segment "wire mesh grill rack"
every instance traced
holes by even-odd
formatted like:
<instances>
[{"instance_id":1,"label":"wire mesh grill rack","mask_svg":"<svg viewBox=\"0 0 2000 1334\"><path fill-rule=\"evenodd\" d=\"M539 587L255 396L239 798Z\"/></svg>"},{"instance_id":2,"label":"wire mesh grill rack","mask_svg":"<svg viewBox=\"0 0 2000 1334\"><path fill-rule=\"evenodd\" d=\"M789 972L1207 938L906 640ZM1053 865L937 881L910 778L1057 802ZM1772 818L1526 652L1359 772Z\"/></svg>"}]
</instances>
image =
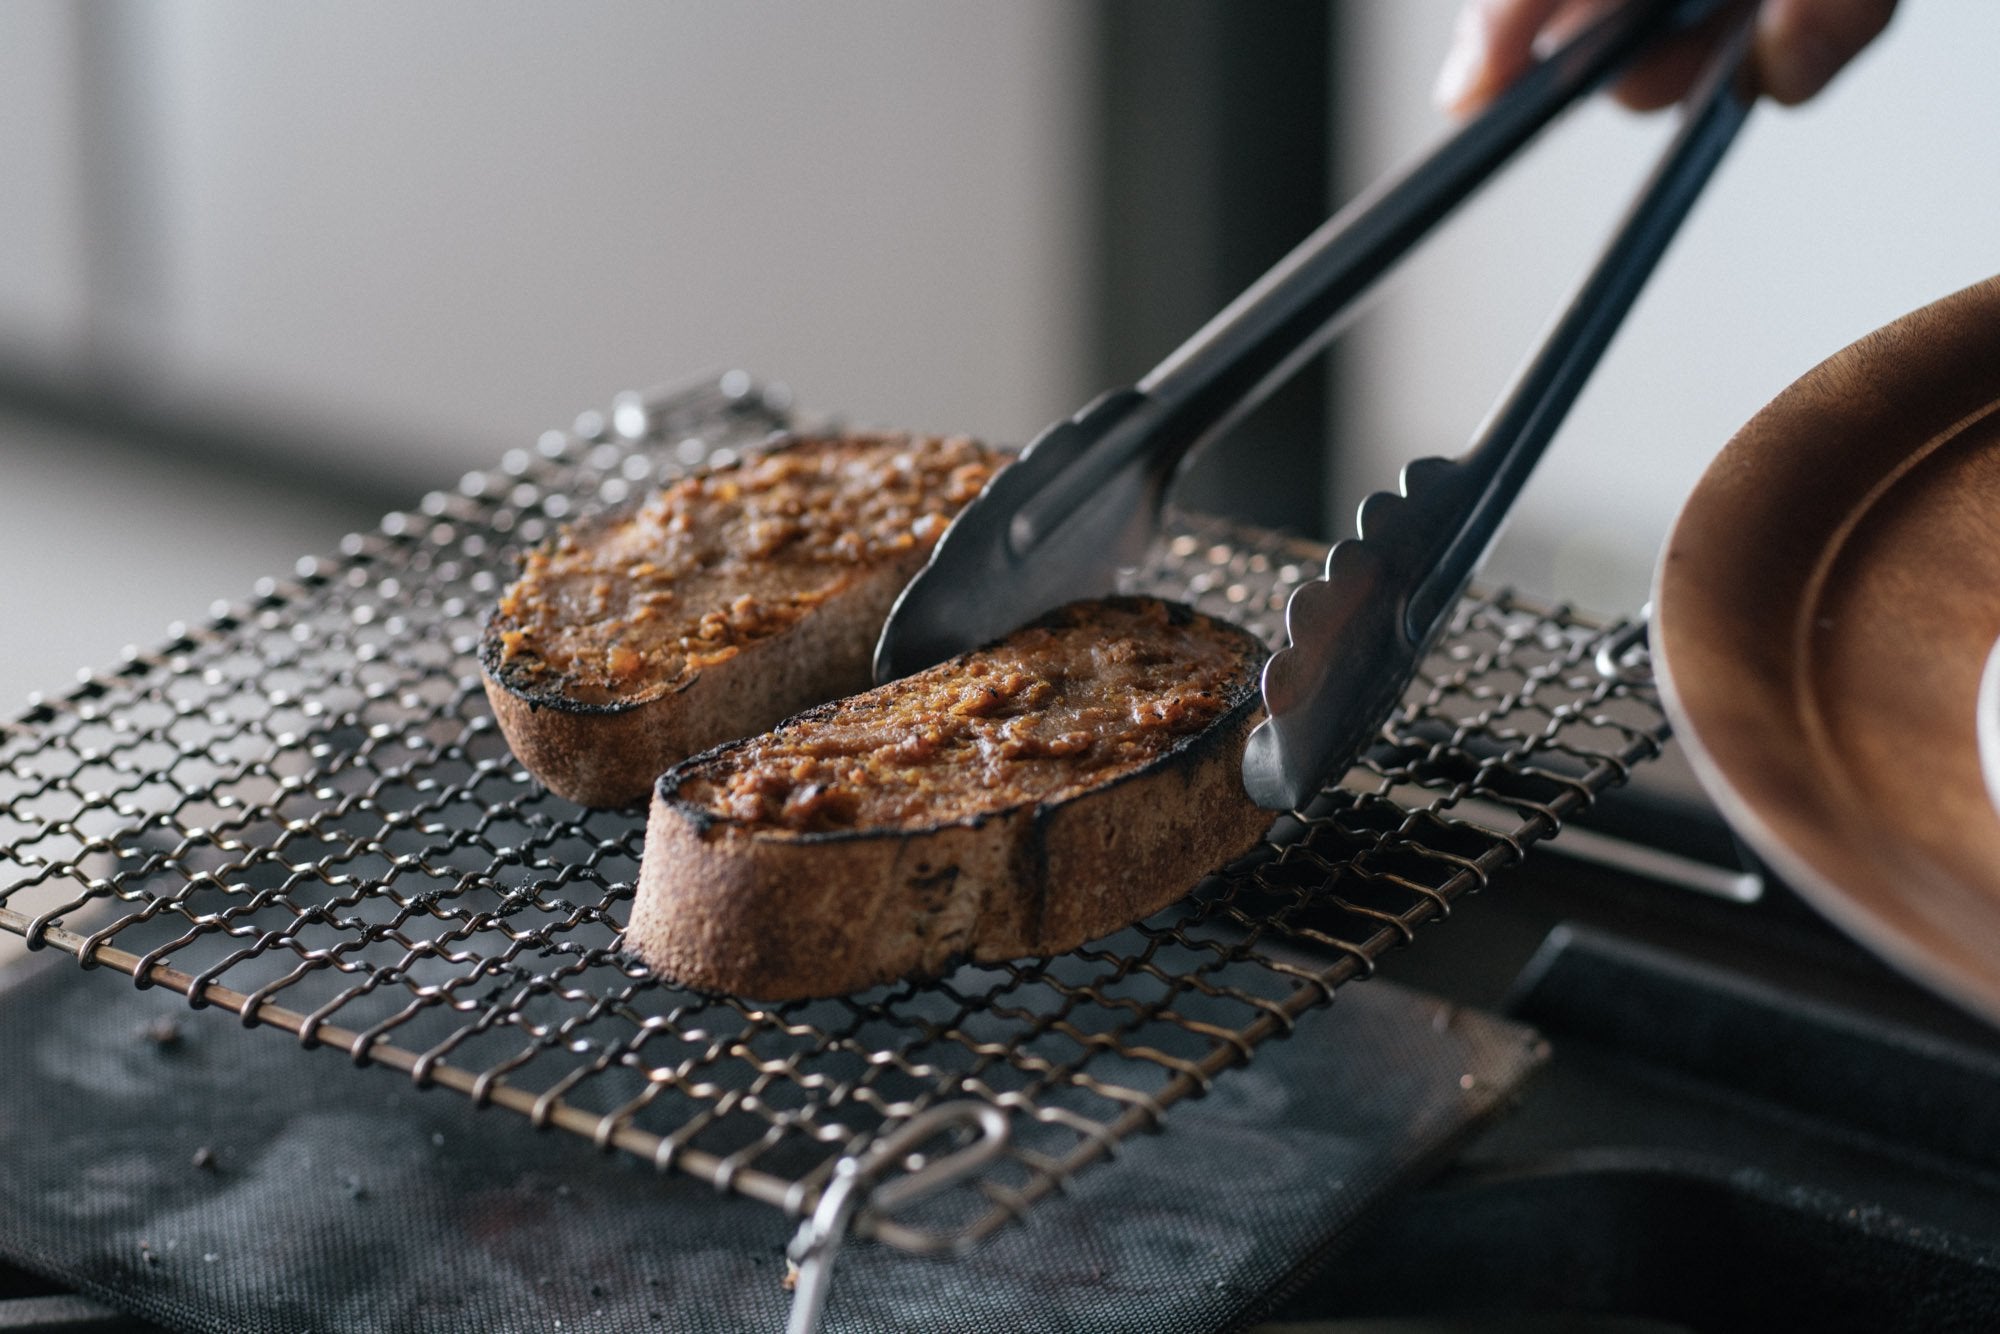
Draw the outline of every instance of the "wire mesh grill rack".
<instances>
[{"instance_id":1,"label":"wire mesh grill rack","mask_svg":"<svg viewBox=\"0 0 2000 1334\"><path fill-rule=\"evenodd\" d=\"M643 814L582 810L543 791L515 765L486 708L473 653L485 606L510 575L514 556L577 508L615 503L703 461L723 459L786 425L783 403L739 378L650 400L629 398L382 525L167 643L0 728L0 926L100 967L375 1065L807 1217L860 1160L911 1178L942 1161L911 1133L943 1106L971 1107L993 1148L953 1186L848 1201L857 1229L914 1252L975 1242L1272 1040L1565 821L1657 748L1666 731L1637 635L1505 596L1471 597L1371 752L1309 808L1276 820L1267 843L1163 914L1063 957L963 968L940 982L770 1007L663 986L618 948L641 846ZM1137 586L1193 602L1276 638L1289 591L1318 568L1317 547L1189 518L1137 579Z\"/></svg>"}]
</instances>

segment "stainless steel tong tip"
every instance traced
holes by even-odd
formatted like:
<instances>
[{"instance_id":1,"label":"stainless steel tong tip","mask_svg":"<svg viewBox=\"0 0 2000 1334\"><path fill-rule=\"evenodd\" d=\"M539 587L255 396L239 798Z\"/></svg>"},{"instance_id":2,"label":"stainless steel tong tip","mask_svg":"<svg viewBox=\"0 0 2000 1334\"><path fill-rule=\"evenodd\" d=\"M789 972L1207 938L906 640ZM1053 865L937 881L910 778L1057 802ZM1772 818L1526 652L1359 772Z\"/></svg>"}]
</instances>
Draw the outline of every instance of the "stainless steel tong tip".
<instances>
[{"instance_id":1,"label":"stainless steel tong tip","mask_svg":"<svg viewBox=\"0 0 2000 1334\"><path fill-rule=\"evenodd\" d=\"M1251 409L1323 347L1378 278L1562 110L1611 76L1661 32L1695 22L1720 8L1720 0L1628 0L1533 67L1491 106L1404 173L1384 180L1338 213L1134 386L1112 392L1041 434L947 529L926 568L903 590L877 644L875 679L892 680L994 639L1060 603L1109 592L1159 536L1161 503L1185 455ZM1342 543L1328 560L1333 582L1300 589L1287 613L1291 644L1266 667L1267 719L1245 756L1245 786L1258 802L1281 809L1301 806L1390 709L1546 439L1733 130L1712 116L1700 149L1714 153L1698 172L1681 170L1644 200L1621 236L1608 288L1587 288L1551 344L1559 355L1536 367L1484 443L1460 460L1420 462L1406 473L1406 496L1373 500L1360 545ZM1674 150L1669 163L1701 155Z\"/></svg>"},{"instance_id":2,"label":"stainless steel tong tip","mask_svg":"<svg viewBox=\"0 0 2000 1334\"><path fill-rule=\"evenodd\" d=\"M1268 718L1251 733L1244 759L1245 790L1261 805L1276 809L1301 809L1367 745L1413 677L1495 537L1520 489L1710 175L1747 116L1753 99L1742 78L1754 17L1746 17L1719 49L1684 105L1682 124L1592 270L1464 454L1455 459L1423 458L1405 467L1399 493L1375 493L1361 504L1357 536L1331 548L1324 577L1300 586L1286 608L1287 643L1266 665L1263 689Z\"/></svg>"},{"instance_id":3,"label":"stainless steel tong tip","mask_svg":"<svg viewBox=\"0 0 2000 1334\"><path fill-rule=\"evenodd\" d=\"M1057 605L1114 588L1120 570L1140 563L1151 539L1164 475L1149 466L1143 453L1081 485L1079 461L1123 435L1146 429L1149 404L1136 390L1126 390L1104 396L1073 417L1047 428L950 525L925 568L902 591L876 644L874 670L877 681L893 680L999 637Z\"/></svg>"}]
</instances>

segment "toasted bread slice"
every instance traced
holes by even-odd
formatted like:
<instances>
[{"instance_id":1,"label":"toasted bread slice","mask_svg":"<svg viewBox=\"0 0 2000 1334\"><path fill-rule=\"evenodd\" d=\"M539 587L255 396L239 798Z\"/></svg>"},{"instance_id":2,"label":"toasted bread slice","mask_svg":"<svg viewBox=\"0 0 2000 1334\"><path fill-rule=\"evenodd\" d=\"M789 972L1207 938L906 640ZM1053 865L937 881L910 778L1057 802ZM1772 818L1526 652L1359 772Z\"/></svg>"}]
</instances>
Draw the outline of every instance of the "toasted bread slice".
<instances>
[{"instance_id":1,"label":"toasted bread slice","mask_svg":"<svg viewBox=\"0 0 2000 1334\"><path fill-rule=\"evenodd\" d=\"M795 711L867 686L873 643L898 591L918 570L951 517L977 494L1006 457L968 439L883 434L801 439L678 482L636 507L570 526L526 557L521 577L502 595L486 626L480 653L488 699L517 758L552 791L589 806L617 806L641 799L661 772L693 752L767 727Z\"/></svg>"},{"instance_id":2,"label":"toasted bread slice","mask_svg":"<svg viewBox=\"0 0 2000 1334\"><path fill-rule=\"evenodd\" d=\"M634 911L624 941L658 973L685 986L772 1000L839 994L898 979L939 975L961 959L992 961L1063 952L1174 902L1204 874L1255 844L1272 819L1245 795L1239 770L1245 739L1260 714L1261 643L1242 629L1158 599L1118 598L1071 604L992 645L891 684L805 712L766 734L717 747L663 774L654 791Z\"/></svg>"}]
</instances>

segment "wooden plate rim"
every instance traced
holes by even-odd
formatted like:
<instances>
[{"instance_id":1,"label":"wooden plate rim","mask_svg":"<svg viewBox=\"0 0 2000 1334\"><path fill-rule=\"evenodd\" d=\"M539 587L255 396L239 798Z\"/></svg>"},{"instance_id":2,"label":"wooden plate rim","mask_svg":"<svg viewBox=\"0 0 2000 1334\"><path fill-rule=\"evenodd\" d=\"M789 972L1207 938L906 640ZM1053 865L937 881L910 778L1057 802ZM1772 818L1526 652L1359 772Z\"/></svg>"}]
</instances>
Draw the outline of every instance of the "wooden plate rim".
<instances>
[{"instance_id":1,"label":"wooden plate rim","mask_svg":"<svg viewBox=\"0 0 2000 1334\"><path fill-rule=\"evenodd\" d=\"M2000 405L2000 275L1911 313L1833 355L1761 410L1717 455L1683 508L1662 550L1654 581L1652 646L1665 709L1696 773L1733 827L1783 879L1848 932L1917 978L1994 1022L2000 1022L2000 864L1971 883L1938 884L1924 850L1881 812L1856 799L1857 786L1815 741L1815 707L1805 689L1811 618L1842 545L1866 511L1920 461L1976 425L1988 430ZM1974 706L1966 704L1963 745L1977 751Z\"/></svg>"}]
</instances>

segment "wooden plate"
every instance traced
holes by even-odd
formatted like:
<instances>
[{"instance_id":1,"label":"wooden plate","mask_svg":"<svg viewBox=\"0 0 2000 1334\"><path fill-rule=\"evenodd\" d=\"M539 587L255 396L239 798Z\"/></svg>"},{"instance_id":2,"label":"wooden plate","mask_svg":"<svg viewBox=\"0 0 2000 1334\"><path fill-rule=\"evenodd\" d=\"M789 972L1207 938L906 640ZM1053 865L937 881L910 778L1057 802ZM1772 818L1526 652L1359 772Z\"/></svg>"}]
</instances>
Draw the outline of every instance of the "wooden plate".
<instances>
[{"instance_id":1,"label":"wooden plate","mask_svg":"<svg viewBox=\"0 0 2000 1334\"><path fill-rule=\"evenodd\" d=\"M1977 726L1981 674L2000 634L2000 277L1915 312L1833 356L1760 412L1718 456L1687 503L1667 543L1656 580L1653 642L1669 714L1697 772L1739 833L1787 880L1844 928L1908 971L1988 1018L2000 1023L2000 821L1984 787Z\"/></svg>"}]
</instances>

